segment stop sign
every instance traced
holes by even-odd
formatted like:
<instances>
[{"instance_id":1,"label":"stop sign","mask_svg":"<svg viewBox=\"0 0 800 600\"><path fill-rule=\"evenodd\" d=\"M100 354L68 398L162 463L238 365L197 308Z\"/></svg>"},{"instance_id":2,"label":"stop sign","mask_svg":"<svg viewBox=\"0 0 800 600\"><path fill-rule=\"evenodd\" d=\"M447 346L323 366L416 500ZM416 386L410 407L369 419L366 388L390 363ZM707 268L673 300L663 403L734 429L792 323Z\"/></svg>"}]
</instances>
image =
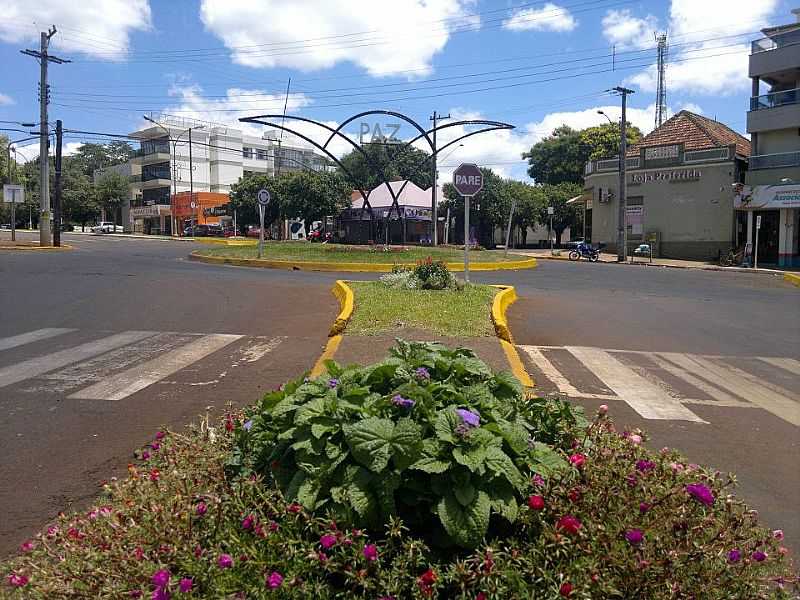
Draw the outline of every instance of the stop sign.
<instances>
[{"instance_id":1,"label":"stop sign","mask_svg":"<svg viewBox=\"0 0 800 600\"><path fill-rule=\"evenodd\" d=\"M483 189L483 176L477 165L470 163L462 163L453 173L453 185L460 195L465 196L474 196Z\"/></svg>"}]
</instances>

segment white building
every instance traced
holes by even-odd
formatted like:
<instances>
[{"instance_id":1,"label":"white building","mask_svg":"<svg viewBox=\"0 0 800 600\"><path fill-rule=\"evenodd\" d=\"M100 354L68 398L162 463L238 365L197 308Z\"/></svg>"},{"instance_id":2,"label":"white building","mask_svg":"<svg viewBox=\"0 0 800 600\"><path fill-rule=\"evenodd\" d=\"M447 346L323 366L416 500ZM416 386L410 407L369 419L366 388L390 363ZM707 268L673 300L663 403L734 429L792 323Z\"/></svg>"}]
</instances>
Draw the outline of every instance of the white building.
<instances>
[{"instance_id":1,"label":"white building","mask_svg":"<svg viewBox=\"0 0 800 600\"><path fill-rule=\"evenodd\" d=\"M310 169L319 170L328 168L329 163L326 158L314 152L310 145L290 134L268 129L261 137L245 135L242 130L208 122L162 114L151 116L154 124L129 134L133 138L140 140L141 145L132 161L132 185L135 191L126 230L132 229L139 232L168 234L176 228L171 210L171 195L182 192L206 192L228 194L232 186L245 174L262 173L272 176L284 172Z\"/></svg>"}]
</instances>

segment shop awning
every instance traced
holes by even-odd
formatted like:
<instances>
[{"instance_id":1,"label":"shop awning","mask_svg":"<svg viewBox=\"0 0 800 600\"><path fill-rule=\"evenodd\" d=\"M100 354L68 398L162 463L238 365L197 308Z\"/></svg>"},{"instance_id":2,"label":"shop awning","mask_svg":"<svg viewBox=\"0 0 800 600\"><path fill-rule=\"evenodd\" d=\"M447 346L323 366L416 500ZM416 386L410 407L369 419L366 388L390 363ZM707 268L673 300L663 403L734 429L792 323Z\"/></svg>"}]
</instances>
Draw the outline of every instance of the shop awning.
<instances>
[{"instance_id":1,"label":"shop awning","mask_svg":"<svg viewBox=\"0 0 800 600\"><path fill-rule=\"evenodd\" d=\"M591 194L585 193L570 199L565 202L569 205L590 202L591 200Z\"/></svg>"}]
</instances>

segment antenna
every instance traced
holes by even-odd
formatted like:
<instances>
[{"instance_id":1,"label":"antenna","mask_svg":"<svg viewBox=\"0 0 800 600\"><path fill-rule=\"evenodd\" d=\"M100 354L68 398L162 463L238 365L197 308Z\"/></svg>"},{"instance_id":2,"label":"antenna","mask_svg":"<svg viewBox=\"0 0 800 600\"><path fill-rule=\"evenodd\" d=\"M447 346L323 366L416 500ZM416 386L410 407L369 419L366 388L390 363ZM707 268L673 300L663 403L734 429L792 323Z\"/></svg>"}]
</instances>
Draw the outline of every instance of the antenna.
<instances>
[{"instance_id":1,"label":"antenna","mask_svg":"<svg viewBox=\"0 0 800 600\"><path fill-rule=\"evenodd\" d=\"M655 40L657 44L657 66L658 76L656 97L655 120L655 128L660 127L666 118L667 109L666 100L666 88L665 71L668 51L667 40L667 32L659 34L654 34Z\"/></svg>"}]
</instances>

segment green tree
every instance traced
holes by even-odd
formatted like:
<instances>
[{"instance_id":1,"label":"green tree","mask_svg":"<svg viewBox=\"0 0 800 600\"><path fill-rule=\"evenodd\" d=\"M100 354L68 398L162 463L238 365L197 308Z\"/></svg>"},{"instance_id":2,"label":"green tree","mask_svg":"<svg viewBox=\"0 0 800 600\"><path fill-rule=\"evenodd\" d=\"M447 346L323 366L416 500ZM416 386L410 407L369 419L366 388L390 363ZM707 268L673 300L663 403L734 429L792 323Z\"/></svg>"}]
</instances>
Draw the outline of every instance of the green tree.
<instances>
[{"instance_id":1,"label":"green tree","mask_svg":"<svg viewBox=\"0 0 800 600\"><path fill-rule=\"evenodd\" d=\"M237 211L237 224L243 227L247 225L257 224L259 220L257 205L257 194L260 189L265 189L270 192L271 200L265 211L265 227L269 227L281 214L279 203L279 189L278 180L265 174L251 173L240 178L238 182L232 185L230 193L231 208Z\"/></svg>"},{"instance_id":2,"label":"green tree","mask_svg":"<svg viewBox=\"0 0 800 600\"><path fill-rule=\"evenodd\" d=\"M523 246L527 245L527 234L528 228L535 228L538 223L542 208L546 203L541 186L532 185L524 182L511 180L507 182L507 186L508 192L511 198L516 201L515 211L512 221L512 228L519 230Z\"/></svg>"},{"instance_id":3,"label":"green tree","mask_svg":"<svg viewBox=\"0 0 800 600\"><path fill-rule=\"evenodd\" d=\"M545 183L554 185L562 183L582 183L586 163L592 159L614 156L618 154L619 140L619 125L607 124L578 131L564 124L555 129L552 134L533 145L530 151L523 153L522 158L529 160L528 175L538 183ZM642 137L641 130L628 123L626 137L629 144L637 143Z\"/></svg>"},{"instance_id":4,"label":"green tree","mask_svg":"<svg viewBox=\"0 0 800 600\"><path fill-rule=\"evenodd\" d=\"M95 190L97 201L101 207L105 208L107 214L113 214L111 220L117 225L119 210L123 203L128 201L130 194L130 190L128 178L112 170L108 170L98 180L95 185Z\"/></svg>"},{"instance_id":5,"label":"green tree","mask_svg":"<svg viewBox=\"0 0 800 600\"><path fill-rule=\"evenodd\" d=\"M0 183L11 183L10 172L11 165L8 160L7 153L9 138L5 134L0 134Z\"/></svg>"},{"instance_id":6,"label":"green tree","mask_svg":"<svg viewBox=\"0 0 800 600\"><path fill-rule=\"evenodd\" d=\"M85 174L90 177L93 177L95 170L127 162L136 153L128 142L114 141L107 144L101 144L89 143L81 145L71 157L74 161L76 166Z\"/></svg>"},{"instance_id":7,"label":"green tree","mask_svg":"<svg viewBox=\"0 0 800 600\"><path fill-rule=\"evenodd\" d=\"M321 220L328 215L337 215L350 204L350 194L351 188L339 174L314 171L296 171L281 176L277 181L280 211L283 218L291 219L296 218L304 219L307 230L315 220Z\"/></svg>"},{"instance_id":8,"label":"green tree","mask_svg":"<svg viewBox=\"0 0 800 600\"><path fill-rule=\"evenodd\" d=\"M92 184L91 178L82 171L80 163L71 157L65 157L62 163L62 214L65 221L79 223L83 230L88 222L95 220L100 210L95 188Z\"/></svg>"},{"instance_id":9,"label":"green tree","mask_svg":"<svg viewBox=\"0 0 800 600\"><path fill-rule=\"evenodd\" d=\"M369 158L369 162L359 151L354 150L342 157L341 161L356 180L350 180L344 172L340 170L348 185L355 189L361 187L364 191L368 191L383 183L381 171L385 173L387 181L408 179L423 189L429 189L432 184L431 162L426 162L429 153L403 143L382 143L377 141L372 143L363 144L361 147ZM370 166L371 162L375 167Z\"/></svg>"},{"instance_id":10,"label":"green tree","mask_svg":"<svg viewBox=\"0 0 800 600\"><path fill-rule=\"evenodd\" d=\"M582 184L563 182L555 185L545 184L540 187L544 200L539 212L539 223L549 228L551 221L547 209L550 205L555 209L552 218L552 225L557 245L561 245L561 235L566 228L576 228L579 224L579 212L575 206L566 204L567 200L581 194L583 190Z\"/></svg>"}]
</instances>

